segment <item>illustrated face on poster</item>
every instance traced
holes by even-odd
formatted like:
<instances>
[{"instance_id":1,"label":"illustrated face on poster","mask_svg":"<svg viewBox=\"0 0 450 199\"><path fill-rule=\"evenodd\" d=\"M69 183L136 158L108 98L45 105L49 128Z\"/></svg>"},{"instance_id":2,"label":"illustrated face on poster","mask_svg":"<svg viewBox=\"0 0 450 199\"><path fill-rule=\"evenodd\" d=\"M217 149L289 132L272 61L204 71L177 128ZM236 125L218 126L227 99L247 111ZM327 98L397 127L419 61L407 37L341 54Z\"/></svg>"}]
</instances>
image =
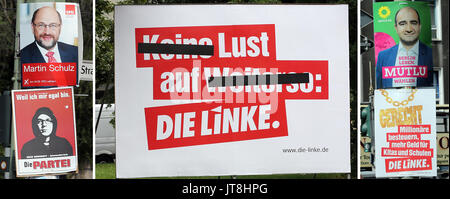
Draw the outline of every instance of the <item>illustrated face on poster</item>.
<instances>
[{"instance_id":1,"label":"illustrated face on poster","mask_svg":"<svg viewBox=\"0 0 450 199\"><path fill-rule=\"evenodd\" d=\"M56 135L58 120L50 109L46 107L43 107L38 109L32 119L32 127L33 133L35 137L31 140L25 143L21 150L21 158L29 159L30 158L41 157L64 156L73 156L73 150L71 145L66 138L62 137Z\"/></svg>"},{"instance_id":2,"label":"illustrated face on poster","mask_svg":"<svg viewBox=\"0 0 450 199\"><path fill-rule=\"evenodd\" d=\"M79 50L78 46L79 36L78 22L79 18L78 11L78 5L71 3L34 3L30 4L21 4L21 21L20 25L21 39L20 43L21 45L20 57L22 68L22 87L39 87L60 86L77 85L78 80L77 76L79 57Z\"/></svg>"},{"instance_id":3,"label":"illustrated face on poster","mask_svg":"<svg viewBox=\"0 0 450 199\"><path fill-rule=\"evenodd\" d=\"M177 176L246 175L300 173L345 173L350 171L349 126L348 103L349 99L348 56L348 5L333 5L329 6L305 5L280 6L270 5L242 5L238 6L220 5L168 5L164 6L116 6L115 19L116 135L117 156L116 169L118 178ZM329 23L334 24L333 34L329 34ZM323 121L336 121L323 126ZM191 13L203 13L201 17Z\"/></svg>"},{"instance_id":4,"label":"illustrated face on poster","mask_svg":"<svg viewBox=\"0 0 450 199\"><path fill-rule=\"evenodd\" d=\"M376 88L405 87L405 86L420 87L428 87L432 86L433 80L433 67L431 43L431 35L430 14L428 5L421 2L383 2L381 3L374 3L374 12L376 13L374 19L376 70Z\"/></svg>"},{"instance_id":5,"label":"illustrated face on poster","mask_svg":"<svg viewBox=\"0 0 450 199\"><path fill-rule=\"evenodd\" d=\"M16 146L17 168L18 176L35 175L41 175L49 173L62 173L76 170L76 159L77 154L76 149L76 136L74 116L73 97L72 88L60 88L56 89L43 89L23 90L13 91L13 105L14 121L16 132Z\"/></svg>"}]
</instances>

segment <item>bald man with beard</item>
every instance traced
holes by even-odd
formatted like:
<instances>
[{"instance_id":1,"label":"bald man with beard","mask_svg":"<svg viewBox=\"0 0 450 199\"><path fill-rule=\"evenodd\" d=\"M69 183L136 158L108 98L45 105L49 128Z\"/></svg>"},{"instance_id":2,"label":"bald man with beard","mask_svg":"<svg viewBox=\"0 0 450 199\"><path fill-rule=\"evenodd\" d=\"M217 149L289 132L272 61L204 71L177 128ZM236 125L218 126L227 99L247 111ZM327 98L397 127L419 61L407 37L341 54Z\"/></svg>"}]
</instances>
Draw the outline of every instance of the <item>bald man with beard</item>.
<instances>
[{"instance_id":1,"label":"bald man with beard","mask_svg":"<svg viewBox=\"0 0 450 199\"><path fill-rule=\"evenodd\" d=\"M433 66L432 49L426 45L420 42L419 38L421 30L421 23L419 13L413 7L403 7L395 14L395 29L399 37L400 42L396 45L379 53L376 65L376 88L381 89L393 87L401 87L405 86L418 87L428 87L433 86ZM418 78L414 77L403 78L411 83L395 83L394 78L383 78L383 67L392 67L394 66L402 66L409 67L426 66L426 77L422 77Z\"/></svg>"}]
</instances>

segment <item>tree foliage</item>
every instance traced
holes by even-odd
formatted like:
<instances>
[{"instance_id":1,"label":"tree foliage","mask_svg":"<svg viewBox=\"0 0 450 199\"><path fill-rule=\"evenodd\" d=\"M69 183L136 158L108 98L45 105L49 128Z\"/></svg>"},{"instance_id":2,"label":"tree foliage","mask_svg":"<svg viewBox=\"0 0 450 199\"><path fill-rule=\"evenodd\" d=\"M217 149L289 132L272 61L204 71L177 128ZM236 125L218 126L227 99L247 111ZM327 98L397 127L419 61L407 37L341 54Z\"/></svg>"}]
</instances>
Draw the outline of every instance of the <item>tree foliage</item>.
<instances>
[{"instance_id":1,"label":"tree foliage","mask_svg":"<svg viewBox=\"0 0 450 199\"><path fill-rule=\"evenodd\" d=\"M8 0L0 0L0 56L0 95L3 91L7 91L12 89L12 82L11 80L13 71L14 61L15 34L16 20L16 2Z\"/></svg>"}]
</instances>

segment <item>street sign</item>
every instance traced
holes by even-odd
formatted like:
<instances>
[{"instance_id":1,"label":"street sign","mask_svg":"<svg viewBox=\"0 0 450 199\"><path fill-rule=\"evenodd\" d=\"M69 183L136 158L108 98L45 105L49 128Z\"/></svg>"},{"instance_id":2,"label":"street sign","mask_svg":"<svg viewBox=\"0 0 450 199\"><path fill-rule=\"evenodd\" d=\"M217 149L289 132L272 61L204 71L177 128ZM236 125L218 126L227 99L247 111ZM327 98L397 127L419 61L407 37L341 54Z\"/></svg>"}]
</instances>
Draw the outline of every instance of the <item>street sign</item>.
<instances>
[{"instance_id":1,"label":"street sign","mask_svg":"<svg viewBox=\"0 0 450 199\"><path fill-rule=\"evenodd\" d=\"M93 64L92 60L83 60L81 67L79 71L79 72L80 81L93 81L93 75L94 71Z\"/></svg>"}]
</instances>

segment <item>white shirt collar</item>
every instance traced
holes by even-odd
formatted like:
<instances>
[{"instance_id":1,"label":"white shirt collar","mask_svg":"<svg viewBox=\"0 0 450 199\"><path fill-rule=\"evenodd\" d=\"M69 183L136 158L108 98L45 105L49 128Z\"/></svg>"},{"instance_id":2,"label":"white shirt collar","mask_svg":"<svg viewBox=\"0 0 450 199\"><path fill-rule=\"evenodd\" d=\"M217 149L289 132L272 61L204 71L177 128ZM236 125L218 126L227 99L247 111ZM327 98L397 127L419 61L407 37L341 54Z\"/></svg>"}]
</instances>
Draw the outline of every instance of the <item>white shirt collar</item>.
<instances>
[{"instance_id":1,"label":"white shirt collar","mask_svg":"<svg viewBox=\"0 0 450 199\"><path fill-rule=\"evenodd\" d=\"M400 53L401 51L404 55L413 56L418 56L419 54L419 41L417 41L413 46L411 49L407 50L404 47L402 43L403 42L399 42L399 47L398 52Z\"/></svg>"},{"instance_id":2,"label":"white shirt collar","mask_svg":"<svg viewBox=\"0 0 450 199\"><path fill-rule=\"evenodd\" d=\"M62 61L60 57L58 45L58 43L56 43L55 46L51 52L54 52L54 55L53 55L58 63L61 63ZM46 62L47 64L48 62L48 57L46 56L47 52L49 52L48 50L44 48L37 44L36 40L35 43L42 55Z\"/></svg>"}]
</instances>

